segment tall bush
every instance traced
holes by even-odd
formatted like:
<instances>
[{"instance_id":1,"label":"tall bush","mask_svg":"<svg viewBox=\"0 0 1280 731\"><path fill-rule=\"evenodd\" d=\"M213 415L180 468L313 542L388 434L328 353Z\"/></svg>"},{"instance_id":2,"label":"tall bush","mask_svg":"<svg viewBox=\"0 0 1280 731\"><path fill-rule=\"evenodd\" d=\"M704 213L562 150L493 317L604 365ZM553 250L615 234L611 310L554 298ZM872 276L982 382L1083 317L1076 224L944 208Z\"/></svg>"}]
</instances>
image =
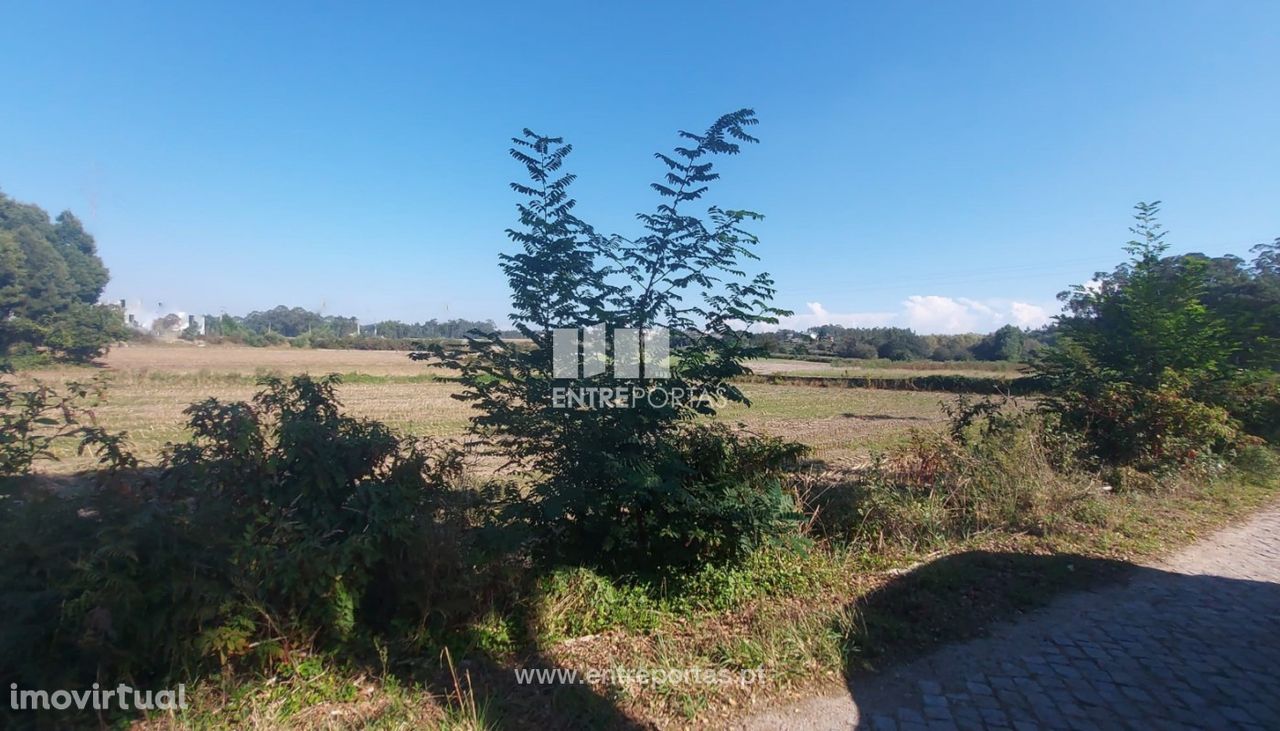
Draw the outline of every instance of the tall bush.
<instances>
[{"instance_id":1,"label":"tall bush","mask_svg":"<svg viewBox=\"0 0 1280 731\"><path fill-rule=\"evenodd\" d=\"M69 495L32 490L0 503L4 533L0 548L4 579L0 607L10 619L0 637L0 671L30 687L81 687L99 677L129 678L142 683L243 663L268 664L317 648L354 649L376 635L391 643L412 642L444 629L475 604L479 576L466 559L465 504L475 498L452 487L458 473L457 453L399 437L380 423L344 416L334 395L335 378L299 377L267 380L252 402L203 401L186 409L192 440L168 448L159 474L135 473L101 489Z\"/></svg>"},{"instance_id":2,"label":"tall bush","mask_svg":"<svg viewBox=\"0 0 1280 731\"><path fill-rule=\"evenodd\" d=\"M773 508L760 512L755 493L769 490L768 477L793 451L691 425L696 416L715 414L717 403L748 401L731 379L748 371L743 361L759 353L745 333L751 325L776 321L773 283L765 273L749 278L741 268L758 239L744 227L761 216L750 211L709 206L703 214L692 209L719 176L713 169L715 157L738 154L743 144L757 142L747 131L758 123L752 110L742 110L719 117L704 133L680 132L685 145L655 156L667 170L662 180L651 185L661 200L653 211L637 215L643 232L635 238L600 234L578 216L568 189L576 177L562 170L572 148L561 139L525 131L509 152L527 170L528 182L511 184L525 200L518 205L520 227L507 231L518 251L500 256L512 293L511 323L534 347L523 349L493 333L473 335L466 353L431 352L462 369L463 397L479 410L472 427L533 476L529 518L542 534L541 549L555 560L597 562L625 572L732 557L755 538L775 532L785 511L779 501L765 501ZM569 379L555 379L552 350L553 329L601 326L608 328L668 329L675 347L669 379L617 382L604 375ZM633 385L641 395L627 408L558 408L551 397L554 387ZM722 467L708 471L689 449L716 439ZM732 457L745 448L772 456L761 466L757 460L739 463ZM662 547L667 544L687 546L683 556ZM647 398L653 393L679 393L681 398ZM699 528L690 516L709 518ZM722 534L696 536L695 529ZM723 489L727 481L744 488Z\"/></svg>"},{"instance_id":3,"label":"tall bush","mask_svg":"<svg viewBox=\"0 0 1280 731\"><path fill-rule=\"evenodd\" d=\"M1218 399L1236 375L1230 359L1237 347L1222 317L1203 302L1208 280L1204 261L1185 257L1173 265L1161 258L1167 248L1158 218L1159 203L1138 203L1132 232L1138 237L1125 247L1131 259L1109 274L1099 274L1094 282L1063 293L1068 313L1058 317L1059 341L1042 353L1035 366L1048 392L1042 406L1059 417L1064 427L1082 435L1094 458L1105 463L1132 465L1144 470L1188 462L1207 452L1219 451L1236 439L1236 425Z\"/></svg>"}]
</instances>

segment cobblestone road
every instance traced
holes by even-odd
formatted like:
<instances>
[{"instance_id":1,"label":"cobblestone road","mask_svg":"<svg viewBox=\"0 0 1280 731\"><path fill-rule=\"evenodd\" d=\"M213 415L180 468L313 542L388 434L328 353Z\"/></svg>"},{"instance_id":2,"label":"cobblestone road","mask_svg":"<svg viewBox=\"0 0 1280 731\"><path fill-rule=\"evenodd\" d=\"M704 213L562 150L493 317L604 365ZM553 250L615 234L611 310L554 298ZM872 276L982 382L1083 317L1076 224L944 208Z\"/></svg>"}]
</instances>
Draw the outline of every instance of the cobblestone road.
<instances>
[{"instance_id":1,"label":"cobblestone road","mask_svg":"<svg viewBox=\"0 0 1280 731\"><path fill-rule=\"evenodd\" d=\"M851 694L808 701L751 719L747 728L853 728L897 731L1035 729L1280 729L1280 509L1273 508L1191 547L1164 562L1136 570L1130 579L1097 590L1070 594L1012 624L1000 627L982 639L952 646L856 685Z\"/></svg>"}]
</instances>

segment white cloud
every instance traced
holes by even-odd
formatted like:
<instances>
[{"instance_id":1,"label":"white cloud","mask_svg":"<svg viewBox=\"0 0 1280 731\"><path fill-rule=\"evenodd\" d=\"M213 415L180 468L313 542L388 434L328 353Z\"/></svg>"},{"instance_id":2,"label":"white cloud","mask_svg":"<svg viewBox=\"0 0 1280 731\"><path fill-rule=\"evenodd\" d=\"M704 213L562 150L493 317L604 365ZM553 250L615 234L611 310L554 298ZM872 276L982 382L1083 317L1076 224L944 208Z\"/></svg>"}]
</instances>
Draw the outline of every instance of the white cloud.
<instances>
[{"instance_id":1,"label":"white cloud","mask_svg":"<svg viewBox=\"0 0 1280 731\"><path fill-rule=\"evenodd\" d=\"M1011 323L1023 328L1034 328L1042 326L1048 323L1051 316L1045 308L1033 304L1018 302L1011 302L1010 309Z\"/></svg>"},{"instance_id":2,"label":"white cloud","mask_svg":"<svg viewBox=\"0 0 1280 731\"><path fill-rule=\"evenodd\" d=\"M780 327L796 330L801 330L827 324L836 324L848 327L872 327L881 324L885 319L894 317L894 313L832 313L827 311L820 302L806 302L807 312L781 318Z\"/></svg>"},{"instance_id":3,"label":"white cloud","mask_svg":"<svg viewBox=\"0 0 1280 731\"><path fill-rule=\"evenodd\" d=\"M905 326L922 333L948 333L986 331L992 329L990 325L999 319L998 315L990 308L978 302L962 298L958 299L934 295L913 295L904 302L904 314L903 321Z\"/></svg>"},{"instance_id":4,"label":"white cloud","mask_svg":"<svg viewBox=\"0 0 1280 731\"><path fill-rule=\"evenodd\" d=\"M827 324L837 324L849 327L893 326L910 328L921 334L947 334L977 332L989 332L1007 324L1028 328L1039 327L1049 322L1050 314L1045 307L1029 303L999 299L977 300L936 295L913 295L904 300L898 312L832 313L819 302L806 302L807 312L781 318L778 327L796 330Z\"/></svg>"}]
</instances>

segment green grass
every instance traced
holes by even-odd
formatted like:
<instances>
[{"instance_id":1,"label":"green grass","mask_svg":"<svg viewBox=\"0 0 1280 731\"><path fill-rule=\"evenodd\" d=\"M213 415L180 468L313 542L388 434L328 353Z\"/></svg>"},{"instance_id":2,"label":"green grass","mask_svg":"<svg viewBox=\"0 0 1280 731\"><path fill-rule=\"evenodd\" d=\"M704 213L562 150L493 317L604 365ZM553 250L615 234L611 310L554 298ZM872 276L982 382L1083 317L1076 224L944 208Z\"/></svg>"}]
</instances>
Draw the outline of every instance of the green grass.
<instances>
[{"instance_id":1,"label":"green grass","mask_svg":"<svg viewBox=\"0 0 1280 731\"><path fill-rule=\"evenodd\" d=\"M544 636L544 651L565 667L633 666L766 668L768 688L685 688L672 695L654 694L629 698L628 706L641 716L680 724L688 708L698 708L699 720L714 725L774 699L843 686L849 676L906 659L946 643L977 636L993 624L1045 604L1063 592L1114 579L1139 562L1173 551L1277 498L1275 474L1242 475L1206 482L1180 481L1153 492L1098 494L1087 509L1059 517L1037 530L985 530L915 545L820 542L808 546L766 548L737 570L709 570L683 583L676 592L614 583L593 574L586 580L558 582L542 600L545 606L558 607L554 629Z\"/></svg>"},{"instance_id":2,"label":"green grass","mask_svg":"<svg viewBox=\"0 0 1280 731\"><path fill-rule=\"evenodd\" d=\"M392 675L372 677L340 667L320 657L313 657L272 676L230 683L215 678L187 687L188 708L169 717L160 715L136 725L139 731L150 729L275 729L279 728L312 729L350 728L381 729L431 728L446 729L477 729L495 727L470 723L468 708L456 701L435 697L420 686L402 684Z\"/></svg>"},{"instance_id":3,"label":"green grass","mask_svg":"<svg viewBox=\"0 0 1280 731\"><path fill-rule=\"evenodd\" d=\"M509 612L480 613L455 644L456 680L429 677L421 668L439 668L441 658L429 656L410 668L346 667L327 657L307 658L266 677L211 678L188 687L193 707L174 718L150 719L143 728L477 728L492 726L616 725L629 718L680 727L691 721L721 726L750 709L844 685L849 674L889 664L974 633L1067 591L1113 576L1127 566L1185 545L1276 498L1274 460L1258 458L1252 476L1176 483L1156 490L1101 493L1030 528L980 530L959 535L937 527L933 502L903 500L897 518L915 525L926 540L838 540L819 537L760 550L739 568L709 568L674 583L617 581L585 569L563 569L545 576L534 593ZM754 405L727 407L718 418L812 445L820 461L865 460L869 453L902 445L912 428L941 429L940 394L750 383L742 387ZM245 372L119 371L108 402L97 410L104 427L128 430L143 457L153 457L164 442L185 439L180 410L199 398L244 399L252 395L257 375ZM419 435L458 436L466 429L468 410L451 397L458 387L431 373L348 374L338 394L352 411ZM752 687L687 686L530 689L512 686L511 666L586 668L765 668L767 683ZM847 479L847 472L816 467L796 478L816 490L840 488L821 481ZM868 520L865 504L854 503L850 519ZM84 377L85 369L61 369L56 378Z\"/></svg>"}]
</instances>

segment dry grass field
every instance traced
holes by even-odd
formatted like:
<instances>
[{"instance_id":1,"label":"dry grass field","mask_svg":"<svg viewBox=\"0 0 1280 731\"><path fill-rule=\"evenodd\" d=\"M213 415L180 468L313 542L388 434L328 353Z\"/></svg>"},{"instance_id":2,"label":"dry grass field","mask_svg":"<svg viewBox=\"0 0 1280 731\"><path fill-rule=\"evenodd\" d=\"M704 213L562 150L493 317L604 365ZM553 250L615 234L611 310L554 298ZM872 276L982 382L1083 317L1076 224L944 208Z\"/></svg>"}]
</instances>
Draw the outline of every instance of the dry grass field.
<instances>
[{"instance_id":1,"label":"dry grass field","mask_svg":"<svg viewBox=\"0 0 1280 731\"><path fill-rule=\"evenodd\" d=\"M110 379L107 400L95 409L99 424L112 431L127 431L140 457L154 462L165 443L185 439L183 409L190 403L212 397L224 400L248 399L255 391L255 377L265 375L342 373L347 381L339 387L340 398L351 414L376 419L412 435L440 437L462 436L469 416L468 406L450 397L459 389L454 382L432 379L443 372L409 360L404 352L174 345L159 344L114 348L98 368L58 368L22 374L22 378L38 378L51 384L103 375ZM910 428L935 426L941 419L939 404L944 394L747 383L744 388L752 401L752 407L730 406L718 417L756 431L799 440L814 448L813 458L841 465L864 461L869 453L902 438ZM64 448L58 462L44 465L43 471L62 474L90 467L91 459ZM760 370L775 373L790 363L801 368L824 365L799 361L763 361Z\"/></svg>"},{"instance_id":2,"label":"dry grass field","mask_svg":"<svg viewBox=\"0 0 1280 731\"><path fill-rule=\"evenodd\" d=\"M201 374L205 373L253 375L272 373L359 373L382 376L402 376L421 375L424 371L422 364L409 360L404 352L395 351L302 349L289 347L257 348L238 346L198 346L180 342L171 344L124 345L112 348L103 361L108 370L123 373Z\"/></svg>"},{"instance_id":3,"label":"dry grass field","mask_svg":"<svg viewBox=\"0 0 1280 731\"><path fill-rule=\"evenodd\" d=\"M943 362L921 361L896 362L880 360L866 361L846 361L821 362L776 358L769 358L751 362L752 370L761 375L787 375L847 378L870 377L915 377L931 375L958 375L991 378L1014 378L1023 374L1016 365L1008 362Z\"/></svg>"}]
</instances>

